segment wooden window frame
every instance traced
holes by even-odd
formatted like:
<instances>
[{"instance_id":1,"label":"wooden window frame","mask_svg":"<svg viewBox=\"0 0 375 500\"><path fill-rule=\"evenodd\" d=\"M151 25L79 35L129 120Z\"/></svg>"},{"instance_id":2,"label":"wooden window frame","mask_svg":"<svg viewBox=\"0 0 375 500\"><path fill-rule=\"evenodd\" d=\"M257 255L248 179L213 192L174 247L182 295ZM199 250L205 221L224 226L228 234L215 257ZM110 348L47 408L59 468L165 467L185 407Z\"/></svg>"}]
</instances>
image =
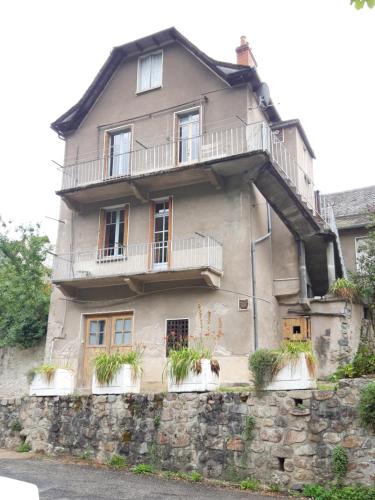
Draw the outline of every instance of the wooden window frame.
<instances>
[{"instance_id":1,"label":"wooden window frame","mask_svg":"<svg viewBox=\"0 0 375 500\"><path fill-rule=\"evenodd\" d=\"M123 313L125 314L113 315L110 316L111 320L111 342L110 347L114 348L119 347L131 347L133 344L134 321L134 315L131 313ZM128 344L116 344L115 341L115 335L116 331L115 330L116 320L119 320L117 319L123 320L128 319L132 320L130 336L131 334L131 342Z\"/></svg>"},{"instance_id":2,"label":"wooden window frame","mask_svg":"<svg viewBox=\"0 0 375 500\"><path fill-rule=\"evenodd\" d=\"M108 321L107 322L107 317L103 315L92 315L94 316L89 315L91 316L86 316L86 325L85 332L86 336L85 341L85 346L89 348L106 348L108 343L104 342L103 344L90 344L90 325L91 321L104 321L105 323L104 334L104 340L106 340L106 333Z\"/></svg>"},{"instance_id":3,"label":"wooden window frame","mask_svg":"<svg viewBox=\"0 0 375 500\"><path fill-rule=\"evenodd\" d=\"M129 232L129 226L130 204L126 203L125 205L119 205L99 208L99 225L98 232L97 255L97 262L109 262L115 260L123 259L127 259L126 250L128 246ZM120 210L124 208L124 230L123 243L124 253L123 255L109 256L100 256L100 252L105 249L106 223L106 212Z\"/></svg>"},{"instance_id":4,"label":"wooden window frame","mask_svg":"<svg viewBox=\"0 0 375 500\"><path fill-rule=\"evenodd\" d=\"M199 105L188 108L179 110L174 112L173 119L173 135L174 133L173 142L173 149L174 147L173 156L176 166L182 166L197 163L200 161L200 155L196 161L188 163L180 163L179 160L179 120L181 115L185 115L198 110L199 114L199 135L202 136L203 126L203 109L202 105Z\"/></svg>"}]
</instances>

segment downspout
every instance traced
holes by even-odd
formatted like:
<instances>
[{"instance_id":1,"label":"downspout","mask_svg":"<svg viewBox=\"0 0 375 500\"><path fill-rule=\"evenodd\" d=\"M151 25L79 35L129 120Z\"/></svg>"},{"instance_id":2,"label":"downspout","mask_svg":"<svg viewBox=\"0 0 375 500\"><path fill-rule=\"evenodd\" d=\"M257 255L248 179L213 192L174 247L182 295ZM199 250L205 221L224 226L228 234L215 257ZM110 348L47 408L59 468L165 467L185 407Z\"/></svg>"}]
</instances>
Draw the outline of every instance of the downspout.
<instances>
[{"instance_id":1,"label":"downspout","mask_svg":"<svg viewBox=\"0 0 375 500\"><path fill-rule=\"evenodd\" d=\"M300 239L297 240L298 252L299 273L300 285L300 298L302 302L305 302L308 296L307 291L307 278L306 261L305 248L304 241Z\"/></svg>"},{"instance_id":2,"label":"downspout","mask_svg":"<svg viewBox=\"0 0 375 500\"><path fill-rule=\"evenodd\" d=\"M254 341L254 351L258 350L259 346L258 333L258 318L256 294L256 245L262 242L267 239L271 236L272 229L271 222L271 216L269 204L267 202L267 233L263 236L251 242L251 261L252 283L252 295L253 317Z\"/></svg>"}]
</instances>

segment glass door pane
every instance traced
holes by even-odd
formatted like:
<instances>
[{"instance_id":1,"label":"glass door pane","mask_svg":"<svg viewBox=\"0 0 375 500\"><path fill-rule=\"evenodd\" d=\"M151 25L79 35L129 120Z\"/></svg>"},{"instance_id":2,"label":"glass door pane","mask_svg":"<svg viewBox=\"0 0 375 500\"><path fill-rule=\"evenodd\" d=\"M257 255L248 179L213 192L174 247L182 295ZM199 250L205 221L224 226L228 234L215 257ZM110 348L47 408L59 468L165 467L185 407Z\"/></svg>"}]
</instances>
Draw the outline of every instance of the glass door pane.
<instances>
[{"instance_id":1,"label":"glass door pane","mask_svg":"<svg viewBox=\"0 0 375 500\"><path fill-rule=\"evenodd\" d=\"M178 158L180 164L189 163L199 160L199 130L200 126L199 115L199 110L179 116L179 154Z\"/></svg>"},{"instance_id":2,"label":"glass door pane","mask_svg":"<svg viewBox=\"0 0 375 500\"><path fill-rule=\"evenodd\" d=\"M129 174L130 156L131 135L131 131L123 131L115 134L111 134L110 151L110 169L109 173L111 177L123 176Z\"/></svg>"},{"instance_id":3,"label":"glass door pane","mask_svg":"<svg viewBox=\"0 0 375 500\"><path fill-rule=\"evenodd\" d=\"M164 201L162 202L158 202L155 204L154 223L154 240L153 259L154 267L162 267L166 265L168 261L168 251L169 229L169 201Z\"/></svg>"}]
</instances>

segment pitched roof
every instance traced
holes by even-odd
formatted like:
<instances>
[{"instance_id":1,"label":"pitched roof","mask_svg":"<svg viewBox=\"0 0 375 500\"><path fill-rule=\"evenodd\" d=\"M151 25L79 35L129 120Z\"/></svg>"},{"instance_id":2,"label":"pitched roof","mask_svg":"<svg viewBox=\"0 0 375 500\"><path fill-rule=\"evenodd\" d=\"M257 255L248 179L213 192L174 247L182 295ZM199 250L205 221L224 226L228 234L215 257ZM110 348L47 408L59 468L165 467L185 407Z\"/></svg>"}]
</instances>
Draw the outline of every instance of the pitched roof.
<instances>
[{"instance_id":1,"label":"pitched roof","mask_svg":"<svg viewBox=\"0 0 375 500\"><path fill-rule=\"evenodd\" d=\"M322 195L323 200L328 204L333 206L333 209L335 216L338 229L345 229L366 226L375 212L375 185L357 189Z\"/></svg>"},{"instance_id":2,"label":"pitched roof","mask_svg":"<svg viewBox=\"0 0 375 500\"><path fill-rule=\"evenodd\" d=\"M76 130L95 102L119 65L129 57L137 56L171 42L178 42L189 50L221 78L231 85L249 82L256 93L262 82L256 69L240 65L218 61L208 56L189 41L176 29L172 27L167 29L128 43L113 48L108 58L93 81L80 100L72 107L51 124L52 129L56 131L60 136L65 137ZM277 122L281 119L271 99L270 105L264 111L271 122Z\"/></svg>"}]
</instances>

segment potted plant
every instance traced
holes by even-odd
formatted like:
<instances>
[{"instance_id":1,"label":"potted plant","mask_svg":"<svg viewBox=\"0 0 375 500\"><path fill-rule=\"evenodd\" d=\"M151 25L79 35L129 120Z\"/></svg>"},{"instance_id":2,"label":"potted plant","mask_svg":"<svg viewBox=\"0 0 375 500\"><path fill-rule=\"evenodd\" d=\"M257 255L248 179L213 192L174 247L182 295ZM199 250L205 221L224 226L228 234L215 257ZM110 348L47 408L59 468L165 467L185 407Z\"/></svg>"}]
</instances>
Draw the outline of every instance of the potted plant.
<instances>
[{"instance_id":1,"label":"potted plant","mask_svg":"<svg viewBox=\"0 0 375 500\"><path fill-rule=\"evenodd\" d=\"M271 350L263 349L252 354L249 359L249 365L254 375L255 384L258 389L271 390L282 390L311 389L316 388L316 379L315 375L316 367L316 361L312 349L311 341L288 341L283 343L278 350Z\"/></svg>"},{"instance_id":2,"label":"potted plant","mask_svg":"<svg viewBox=\"0 0 375 500\"><path fill-rule=\"evenodd\" d=\"M222 335L222 321L219 317L217 331L211 331L211 320L212 316L211 311L207 311L207 325L204 329L202 307L198 305L198 311L200 327L200 335L196 337L192 336L189 340L190 346L186 346L181 348L176 348L169 351L166 367L168 378L168 392L201 392L215 390L219 387L219 378L220 366L217 360L213 358L213 353L215 349L217 341Z\"/></svg>"},{"instance_id":3,"label":"potted plant","mask_svg":"<svg viewBox=\"0 0 375 500\"><path fill-rule=\"evenodd\" d=\"M109 354L104 352L98 355L95 359L95 366L92 384L92 394L110 394L133 393L139 393L142 370L142 358L143 352L139 349L135 349L125 353L116 352Z\"/></svg>"},{"instance_id":4,"label":"potted plant","mask_svg":"<svg viewBox=\"0 0 375 500\"><path fill-rule=\"evenodd\" d=\"M351 281L345 278L339 278L329 287L329 292L335 296L351 302L355 297L357 293L357 289L355 284Z\"/></svg>"},{"instance_id":5,"label":"potted plant","mask_svg":"<svg viewBox=\"0 0 375 500\"><path fill-rule=\"evenodd\" d=\"M66 366L64 368L60 368L52 364L44 364L34 368L28 373L31 380L30 389L30 396L59 396L72 394L74 390L74 374L72 370Z\"/></svg>"}]
</instances>

